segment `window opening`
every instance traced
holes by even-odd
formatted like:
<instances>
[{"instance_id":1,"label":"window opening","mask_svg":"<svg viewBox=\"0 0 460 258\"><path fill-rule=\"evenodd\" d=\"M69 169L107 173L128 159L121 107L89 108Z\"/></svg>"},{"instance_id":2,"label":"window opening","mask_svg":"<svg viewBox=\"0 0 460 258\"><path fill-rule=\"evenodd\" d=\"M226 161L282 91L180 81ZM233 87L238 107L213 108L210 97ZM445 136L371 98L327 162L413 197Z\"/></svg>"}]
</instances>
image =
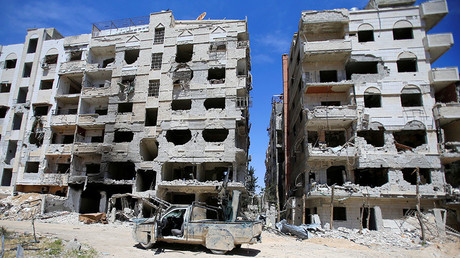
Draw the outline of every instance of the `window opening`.
<instances>
[{"instance_id":1,"label":"window opening","mask_svg":"<svg viewBox=\"0 0 460 258\"><path fill-rule=\"evenodd\" d=\"M151 80L149 81L148 96L157 97L159 96L159 94L160 80Z\"/></svg>"},{"instance_id":2,"label":"window opening","mask_svg":"<svg viewBox=\"0 0 460 258\"><path fill-rule=\"evenodd\" d=\"M188 62L192 60L193 52L193 45L191 44L184 44L182 45L177 45L177 51L175 61L179 63L183 63Z\"/></svg>"},{"instance_id":3,"label":"window opening","mask_svg":"<svg viewBox=\"0 0 460 258\"><path fill-rule=\"evenodd\" d=\"M338 80L337 74L337 70L327 70L325 71L320 71L320 82L337 82Z\"/></svg>"},{"instance_id":4,"label":"window opening","mask_svg":"<svg viewBox=\"0 0 460 258\"><path fill-rule=\"evenodd\" d=\"M173 100L171 103L172 110L189 110L191 109L192 101L189 99L183 99L179 100Z\"/></svg>"},{"instance_id":5,"label":"window opening","mask_svg":"<svg viewBox=\"0 0 460 258\"><path fill-rule=\"evenodd\" d=\"M189 130L168 130L166 133L166 138L168 142L172 142L175 145L182 145L190 141L191 139L191 131Z\"/></svg>"},{"instance_id":6,"label":"window opening","mask_svg":"<svg viewBox=\"0 0 460 258\"><path fill-rule=\"evenodd\" d=\"M208 69L208 81L212 84L220 84L225 82L225 68L210 68L212 69Z\"/></svg>"},{"instance_id":7,"label":"window opening","mask_svg":"<svg viewBox=\"0 0 460 258\"><path fill-rule=\"evenodd\" d=\"M127 131L116 131L114 134L114 138L113 142L117 143L126 142L131 142L133 140L134 134L133 132Z\"/></svg>"},{"instance_id":8,"label":"window opening","mask_svg":"<svg viewBox=\"0 0 460 258\"><path fill-rule=\"evenodd\" d=\"M23 75L22 77L24 78L28 78L30 77L33 63L31 61L30 63L26 63L24 64Z\"/></svg>"},{"instance_id":9,"label":"window opening","mask_svg":"<svg viewBox=\"0 0 460 258\"><path fill-rule=\"evenodd\" d=\"M0 93L6 93L10 92L11 88L11 83L1 83L0 86Z\"/></svg>"},{"instance_id":10,"label":"window opening","mask_svg":"<svg viewBox=\"0 0 460 258\"><path fill-rule=\"evenodd\" d=\"M404 180L408 182L412 185L416 185L417 183L417 174L415 170L415 168L403 168L402 171ZM420 184L422 185L431 183L431 174L430 169L424 168L419 168L420 180Z\"/></svg>"},{"instance_id":11,"label":"window opening","mask_svg":"<svg viewBox=\"0 0 460 258\"><path fill-rule=\"evenodd\" d=\"M155 29L154 40L154 44L162 44L164 43L165 29L163 28L157 28Z\"/></svg>"},{"instance_id":12,"label":"window opening","mask_svg":"<svg viewBox=\"0 0 460 258\"><path fill-rule=\"evenodd\" d=\"M156 108L148 108L150 109L146 109L145 122L145 126L157 126L158 109Z\"/></svg>"},{"instance_id":13,"label":"window opening","mask_svg":"<svg viewBox=\"0 0 460 258\"><path fill-rule=\"evenodd\" d=\"M159 70L161 69L162 57L162 53L154 53L153 55L152 53L152 58L151 69L155 70Z\"/></svg>"},{"instance_id":14,"label":"window opening","mask_svg":"<svg viewBox=\"0 0 460 258\"><path fill-rule=\"evenodd\" d=\"M228 129L204 129L202 133L203 137L206 142L224 142L227 137L229 132Z\"/></svg>"},{"instance_id":15,"label":"window opening","mask_svg":"<svg viewBox=\"0 0 460 258\"><path fill-rule=\"evenodd\" d=\"M124 59L127 64L132 64L138 60L140 50L138 49L133 49L131 50L127 50L125 51L125 55Z\"/></svg>"},{"instance_id":16,"label":"window opening","mask_svg":"<svg viewBox=\"0 0 460 258\"><path fill-rule=\"evenodd\" d=\"M36 51L36 50L38 43L38 38L33 38L35 39L30 39L29 41L27 53L35 53Z\"/></svg>"},{"instance_id":17,"label":"window opening","mask_svg":"<svg viewBox=\"0 0 460 258\"><path fill-rule=\"evenodd\" d=\"M40 86L40 90L45 90L52 89L54 80L42 80Z\"/></svg>"},{"instance_id":18,"label":"window opening","mask_svg":"<svg viewBox=\"0 0 460 258\"><path fill-rule=\"evenodd\" d=\"M337 185L343 185L343 184L345 181L346 174L344 166L332 166L328 168L326 172L327 174L327 184L330 185L336 184Z\"/></svg>"},{"instance_id":19,"label":"window opening","mask_svg":"<svg viewBox=\"0 0 460 258\"><path fill-rule=\"evenodd\" d=\"M133 107L133 103L119 103L118 106L118 113L127 113L132 112Z\"/></svg>"},{"instance_id":20,"label":"window opening","mask_svg":"<svg viewBox=\"0 0 460 258\"><path fill-rule=\"evenodd\" d=\"M206 110L213 109L225 109L225 98L209 98L204 101L204 105L206 109Z\"/></svg>"}]
</instances>

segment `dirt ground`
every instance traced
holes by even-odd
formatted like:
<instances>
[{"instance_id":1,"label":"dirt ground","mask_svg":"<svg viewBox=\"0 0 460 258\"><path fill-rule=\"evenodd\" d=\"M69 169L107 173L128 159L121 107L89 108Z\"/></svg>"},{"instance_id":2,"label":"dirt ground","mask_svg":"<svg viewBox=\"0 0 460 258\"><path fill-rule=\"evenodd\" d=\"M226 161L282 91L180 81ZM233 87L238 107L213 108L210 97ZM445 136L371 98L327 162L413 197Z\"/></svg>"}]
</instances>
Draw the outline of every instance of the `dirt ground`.
<instances>
[{"instance_id":1,"label":"dirt ground","mask_svg":"<svg viewBox=\"0 0 460 258\"><path fill-rule=\"evenodd\" d=\"M299 241L292 237L280 236L264 231L261 243L253 245L245 245L226 254L233 257L303 257L307 256L316 257L413 257L460 257L460 241L445 243L432 243L419 249L384 248L376 246L368 247L354 243L348 240L342 239L314 238L307 240ZM152 249L144 250L135 243L131 235L131 228L124 225L116 225L112 224L106 225L99 224L85 225L76 225L41 223L35 222L37 234L52 236L68 240L76 239L80 242L91 246L98 251L100 257L147 257L157 255L165 257L216 256L202 246L171 244L156 244ZM1 220L0 225L10 231L23 232L32 232L31 221L11 221Z\"/></svg>"}]
</instances>

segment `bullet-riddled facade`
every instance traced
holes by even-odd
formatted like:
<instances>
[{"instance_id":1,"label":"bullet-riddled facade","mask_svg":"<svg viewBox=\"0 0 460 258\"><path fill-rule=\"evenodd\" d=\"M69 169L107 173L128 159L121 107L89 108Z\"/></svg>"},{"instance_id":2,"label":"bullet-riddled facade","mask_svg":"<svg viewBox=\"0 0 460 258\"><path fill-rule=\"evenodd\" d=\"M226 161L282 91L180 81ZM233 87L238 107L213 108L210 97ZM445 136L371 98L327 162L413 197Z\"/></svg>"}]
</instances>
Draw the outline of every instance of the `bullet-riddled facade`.
<instances>
[{"instance_id":1,"label":"bullet-riddled facade","mask_svg":"<svg viewBox=\"0 0 460 258\"><path fill-rule=\"evenodd\" d=\"M13 191L51 193L67 197L66 207L77 212L107 212L109 200L114 194L134 193L140 196L157 196L173 203L188 203L200 201L216 204L217 189L227 175L230 189L243 189L247 171L249 140L249 93L251 89L249 41L246 20L175 20L171 11L166 11L143 17L94 24L91 34L63 37L54 29L29 29L24 44L2 46L0 72L2 87L0 95L1 135L1 153L2 189L6 194ZM130 208L148 216L150 211L144 211L141 204L129 204Z\"/></svg>"},{"instance_id":2,"label":"bullet-riddled facade","mask_svg":"<svg viewBox=\"0 0 460 258\"><path fill-rule=\"evenodd\" d=\"M390 220L399 218L415 209L416 199L416 168L420 173L420 184L421 206L424 210L445 205L451 194L445 175L445 165L457 161L459 157L456 148L445 147L455 145L454 127L456 118L440 115L442 111L456 114L458 110L442 110L456 105L440 104L442 92L452 88L459 79L457 67L431 69L431 64L453 45L452 33L429 34L430 30L448 13L446 1L430 1L414 7L414 1L406 0L391 1L371 1L365 9L341 9L302 12L298 31L293 38L288 61L288 89L283 95L289 96L287 104L287 145L285 161L290 166L286 171L285 216L292 224L310 223L313 214L318 214L323 225L331 222L335 228L341 226L359 228L360 224L371 229L380 229L390 225Z\"/></svg>"}]
</instances>

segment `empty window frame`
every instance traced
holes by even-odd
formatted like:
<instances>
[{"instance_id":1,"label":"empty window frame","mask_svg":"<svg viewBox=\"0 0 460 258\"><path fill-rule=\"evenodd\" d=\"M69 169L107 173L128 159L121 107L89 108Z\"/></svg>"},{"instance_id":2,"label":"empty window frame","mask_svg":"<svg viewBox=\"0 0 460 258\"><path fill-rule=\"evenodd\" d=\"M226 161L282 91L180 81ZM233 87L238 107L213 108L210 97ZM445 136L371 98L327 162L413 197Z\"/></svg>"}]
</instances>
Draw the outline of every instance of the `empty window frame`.
<instances>
[{"instance_id":1,"label":"empty window frame","mask_svg":"<svg viewBox=\"0 0 460 258\"><path fill-rule=\"evenodd\" d=\"M402 171L404 180L406 181L412 185L416 185L417 183L417 177L416 168L405 168L400 171ZM424 168L419 168L420 180L420 184L422 185L431 183L431 173L430 169Z\"/></svg>"},{"instance_id":2,"label":"empty window frame","mask_svg":"<svg viewBox=\"0 0 460 258\"><path fill-rule=\"evenodd\" d=\"M17 59L8 59L10 60L5 60L5 64L4 68L7 69L14 69L16 67Z\"/></svg>"},{"instance_id":3,"label":"empty window frame","mask_svg":"<svg viewBox=\"0 0 460 258\"><path fill-rule=\"evenodd\" d=\"M131 142L133 140L134 134L133 132L129 131L116 131L114 134L114 138L113 142L117 143L126 142Z\"/></svg>"},{"instance_id":4,"label":"empty window frame","mask_svg":"<svg viewBox=\"0 0 460 258\"><path fill-rule=\"evenodd\" d=\"M212 68L208 69L208 80L211 84L215 84L224 83L225 81L225 68Z\"/></svg>"},{"instance_id":5,"label":"empty window frame","mask_svg":"<svg viewBox=\"0 0 460 258\"><path fill-rule=\"evenodd\" d=\"M70 54L70 60L68 61L78 61L82 60L82 51L80 50L76 50L78 51L72 51Z\"/></svg>"},{"instance_id":6,"label":"empty window frame","mask_svg":"<svg viewBox=\"0 0 460 258\"><path fill-rule=\"evenodd\" d=\"M321 106L341 106L341 102L339 101L321 101Z\"/></svg>"},{"instance_id":7,"label":"empty window frame","mask_svg":"<svg viewBox=\"0 0 460 258\"><path fill-rule=\"evenodd\" d=\"M326 145L329 147L335 147L343 145L346 142L345 131L325 131L325 137Z\"/></svg>"},{"instance_id":8,"label":"empty window frame","mask_svg":"<svg viewBox=\"0 0 460 258\"><path fill-rule=\"evenodd\" d=\"M154 40L154 44L163 44L164 42L165 33L165 29L163 28L157 28L155 29Z\"/></svg>"},{"instance_id":9,"label":"empty window frame","mask_svg":"<svg viewBox=\"0 0 460 258\"><path fill-rule=\"evenodd\" d=\"M401 131L397 131L393 132L393 135L396 142L397 143L413 148L415 148L422 145L427 143L426 138L426 131L424 130L403 130ZM398 144L396 147L399 149Z\"/></svg>"},{"instance_id":10,"label":"empty window frame","mask_svg":"<svg viewBox=\"0 0 460 258\"><path fill-rule=\"evenodd\" d=\"M3 171L2 179L1 184L1 186L9 186L11 185L12 173L12 169L7 169L6 167Z\"/></svg>"},{"instance_id":11,"label":"empty window frame","mask_svg":"<svg viewBox=\"0 0 460 258\"><path fill-rule=\"evenodd\" d=\"M373 34L374 29L373 26L367 23L365 24L361 24L358 28L358 42L365 42L374 41L374 32Z\"/></svg>"},{"instance_id":12,"label":"empty window frame","mask_svg":"<svg viewBox=\"0 0 460 258\"><path fill-rule=\"evenodd\" d=\"M18 104L25 103L26 103L27 96L28 90L28 88L26 87L22 87L20 88L19 89L18 93L17 102Z\"/></svg>"},{"instance_id":13,"label":"empty window frame","mask_svg":"<svg viewBox=\"0 0 460 258\"><path fill-rule=\"evenodd\" d=\"M193 44L185 44L181 45L177 45L177 49L175 61L179 63L184 63L188 62L192 60L193 52Z\"/></svg>"},{"instance_id":14,"label":"empty window frame","mask_svg":"<svg viewBox=\"0 0 460 258\"><path fill-rule=\"evenodd\" d=\"M378 74L378 62L374 61L371 61L367 62L350 62L346 64L346 75L348 80L350 80L353 74Z\"/></svg>"},{"instance_id":15,"label":"empty window frame","mask_svg":"<svg viewBox=\"0 0 460 258\"><path fill-rule=\"evenodd\" d=\"M227 129L204 129L202 133L202 135L205 141L208 142L224 142L227 137L229 133L229 130Z\"/></svg>"},{"instance_id":16,"label":"empty window frame","mask_svg":"<svg viewBox=\"0 0 460 258\"><path fill-rule=\"evenodd\" d=\"M30 77L33 63L31 62L27 63L24 64L23 75L22 77L24 78L28 78Z\"/></svg>"},{"instance_id":17,"label":"empty window frame","mask_svg":"<svg viewBox=\"0 0 460 258\"><path fill-rule=\"evenodd\" d=\"M158 97L159 95L160 80L150 80L149 83L148 92L148 96L151 97Z\"/></svg>"},{"instance_id":18,"label":"empty window frame","mask_svg":"<svg viewBox=\"0 0 460 258\"><path fill-rule=\"evenodd\" d=\"M162 59L162 53L153 53L152 56L151 69L155 70L159 70L161 69Z\"/></svg>"},{"instance_id":19,"label":"empty window frame","mask_svg":"<svg viewBox=\"0 0 460 258\"><path fill-rule=\"evenodd\" d=\"M346 211L346 207L333 207L333 220L336 221L345 221L347 220Z\"/></svg>"},{"instance_id":20,"label":"empty window frame","mask_svg":"<svg viewBox=\"0 0 460 258\"><path fill-rule=\"evenodd\" d=\"M125 51L125 55L124 59L125 61L128 65L131 64L135 63L137 60L138 59L140 50L138 49L130 49L132 50L127 50Z\"/></svg>"},{"instance_id":21,"label":"empty window frame","mask_svg":"<svg viewBox=\"0 0 460 258\"><path fill-rule=\"evenodd\" d=\"M13 118L12 129L13 130L20 130L22 122L23 114L24 113L15 113Z\"/></svg>"},{"instance_id":22,"label":"empty window frame","mask_svg":"<svg viewBox=\"0 0 460 258\"><path fill-rule=\"evenodd\" d=\"M204 101L204 105L206 109L206 110L213 109L225 109L225 98L209 98Z\"/></svg>"},{"instance_id":23,"label":"empty window frame","mask_svg":"<svg viewBox=\"0 0 460 258\"><path fill-rule=\"evenodd\" d=\"M383 147L385 143L384 138L384 131L383 127L381 128L378 129L380 130L372 130L358 131L357 134L358 137L362 137L366 140L367 144L369 144L375 147Z\"/></svg>"},{"instance_id":24,"label":"empty window frame","mask_svg":"<svg viewBox=\"0 0 460 258\"><path fill-rule=\"evenodd\" d=\"M133 103L119 103L118 106L118 113L127 113L132 112L133 108Z\"/></svg>"},{"instance_id":25,"label":"empty window frame","mask_svg":"<svg viewBox=\"0 0 460 258\"><path fill-rule=\"evenodd\" d=\"M42 80L40 84L40 90L47 90L52 89L54 80Z\"/></svg>"},{"instance_id":26,"label":"empty window frame","mask_svg":"<svg viewBox=\"0 0 460 258\"><path fill-rule=\"evenodd\" d=\"M27 161L25 167L25 171L23 172L28 173L38 173L39 169L40 162L33 162Z\"/></svg>"},{"instance_id":27,"label":"empty window frame","mask_svg":"<svg viewBox=\"0 0 460 258\"><path fill-rule=\"evenodd\" d=\"M168 142L172 142L175 145L182 145L190 141L192 136L190 130L168 130L166 133L166 138Z\"/></svg>"},{"instance_id":28,"label":"empty window frame","mask_svg":"<svg viewBox=\"0 0 460 258\"><path fill-rule=\"evenodd\" d=\"M49 106L47 105L38 105L34 106L34 116L45 116L47 115L49 110Z\"/></svg>"},{"instance_id":29,"label":"empty window frame","mask_svg":"<svg viewBox=\"0 0 460 258\"><path fill-rule=\"evenodd\" d=\"M327 185L335 185L333 184L339 185L343 185L344 181L345 183L346 174L345 167L343 166L332 166L328 168L326 172L327 176Z\"/></svg>"},{"instance_id":30,"label":"empty window frame","mask_svg":"<svg viewBox=\"0 0 460 258\"><path fill-rule=\"evenodd\" d=\"M37 46L38 42L38 38L32 38L34 39L30 39L29 41L27 53L35 53L36 51Z\"/></svg>"},{"instance_id":31,"label":"empty window frame","mask_svg":"<svg viewBox=\"0 0 460 258\"><path fill-rule=\"evenodd\" d=\"M108 165L108 171L107 175L109 179L118 180L131 180L135 178L136 173L135 168L135 164L132 162L110 162Z\"/></svg>"},{"instance_id":32,"label":"empty window frame","mask_svg":"<svg viewBox=\"0 0 460 258\"><path fill-rule=\"evenodd\" d=\"M408 21L402 20L395 23L393 29L393 36L394 40L400 40L409 39L413 39L413 31L412 24Z\"/></svg>"},{"instance_id":33,"label":"empty window frame","mask_svg":"<svg viewBox=\"0 0 460 258\"><path fill-rule=\"evenodd\" d=\"M0 106L0 118L5 118L7 112L9 108L10 107L4 106Z\"/></svg>"},{"instance_id":34,"label":"empty window frame","mask_svg":"<svg viewBox=\"0 0 460 258\"><path fill-rule=\"evenodd\" d=\"M6 93L10 92L11 88L11 83L1 83L0 86L0 93Z\"/></svg>"},{"instance_id":35,"label":"empty window frame","mask_svg":"<svg viewBox=\"0 0 460 258\"><path fill-rule=\"evenodd\" d=\"M362 169L355 169L354 174L355 179L355 183L361 185L359 186L379 187L387 183L388 181L388 169L386 168L366 168Z\"/></svg>"},{"instance_id":36,"label":"empty window frame","mask_svg":"<svg viewBox=\"0 0 460 258\"><path fill-rule=\"evenodd\" d=\"M417 72L417 59L413 58L411 59L399 59L397 62L397 68L399 73L406 72Z\"/></svg>"},{"instance_id":37,"label":"empty window frame","mask_svg":"<svg viewBox=\"0 0 460 258\"><path fill-rule=\"evenodd\" d=\"M171 105L172 110L189 110L191 109L192 101L189 99L182 99L178 100L172 100Z\"/></svg>"},{"instance_id":38,"label":"empty window frame","mask_svg":"<svg viewBox=\"0 0 460 258\"><path fill-rule=\"evenodd\" d=\"M338 80L337 74L337 70L326 70L324 71L320 71L320 82L337 82Z\"/></svg>"},{"instance_id":39,"label":"empty window frame","mask_svg":"<svg viewBox=\"0 0 460 258\"><path fill-rule=\"evenodd\" d=\"M401 106L404 107L418 107L423 106L422 99L422 95L420 90L417 86L413 85L407 85L402 89L400 97L401 99Z\"/></svg>"},{"instance_id":40,"label":"empty window frame","mask_svg":"<svg viewBox=\"0 0 460 258\"><path fill-rule=\"evenodd\" d=\"M58 59L58 55L56 54L54 55L46 55L44 61L44 63L49 64L57 64Z\"/></svg>"},{"instance_id":41,"label":"empty window frame","mask_svg":"<svg viewBox=\"0 0 460 258\"><path fill-rule=\"evenodd\" d=\"M366 89L364 93L364 103L366 108L377 108L381 107L381 95L380 90L374 87L369 87L371 88Z\"/></svg>"},{"instance_id":42,"label":"empty window frame","mask_svg":"<svg viewBox=\"0 0 460 258\"><path fill-rule=\"evenodd\" d=\"M145 122L145 126L157 126L158 109L156 108L148 108L150 109L146 109Z\"/></svg>"},{"instance_id":43,"label":"empty window frame","mask_svg":"<svg viewBox=\"0 0 460 258\"><path fill-rule=\"evenodd\" d=\"M374 35L373 30L361 30L363 31L358 31L358 42L369 42L374 41Z\"/></svg>"}]
</instances>

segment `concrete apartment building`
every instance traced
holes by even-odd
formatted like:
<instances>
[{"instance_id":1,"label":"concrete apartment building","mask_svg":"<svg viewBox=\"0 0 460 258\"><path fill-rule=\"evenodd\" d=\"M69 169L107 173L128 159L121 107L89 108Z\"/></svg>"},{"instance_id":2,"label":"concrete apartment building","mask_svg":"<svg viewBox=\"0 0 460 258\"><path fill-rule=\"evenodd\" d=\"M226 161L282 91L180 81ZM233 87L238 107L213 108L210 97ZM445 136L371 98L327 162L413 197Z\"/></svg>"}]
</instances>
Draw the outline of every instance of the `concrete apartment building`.
<instances>
[{"instance_id":1,"label":"concrete apartment building","mask_svg":"<svg viewBox=\"0 0 460 258\"><path fill-rule=\"evenodd\" d=\"M149 16L93 24L91 34L64 37L55 29L28 29L24 44L1 46L0 60L1 64L0 123L1 137L0 168L3 193L10 194L15 191L50 193L66 197L64 207L79 212L107 212L111 204L118 209L128 207L145 216L149 216L151 211L140 202L129 199L122 203L108 203L113 194L133 194L137 196L156 196L172 203L190 203L195 200L217 205L218 188L227 175L229 189L243 189L247 172L249 140L249 94L251 87L249 41L246 20L175 20L171 11L163 11Z\"/></svg>"},{"instance_id":2,"label":"concrete apartment building","mask_svg":"<svg viewBox=\"0 0 460 258\"><path fill-rule=\"evenodd\" d=\"M283 58L284 84L284 109L285 159L272 159L277 152L272 145L277 143L271 136L267 157L267 177L272 178L284 168L285 185L285 192L279 195L281 215L293 224L310 223L313 214L318 214L322 224L333 222L334 227L360 228L360 224L371 229L380 229L391 226L391 221L414 211L416 203L416 167L420 173L421 210L426 210L437 207L447 207L459 224L459 203L451 186L459 187L459 120L460 114L458 92L459 71L457 67L431 69L431 65L453 45L452 33L429 34L430 30L448 13L447 2L443 0L428 1L414 7L415 0L371 0L364 9L341 9L302 12L298 32L294 34L289 55ZM276 135L278 128L271 122L269 132ZM271 121L279 118L276 113L272 113Z\"/></svg>"}]
</instances>

